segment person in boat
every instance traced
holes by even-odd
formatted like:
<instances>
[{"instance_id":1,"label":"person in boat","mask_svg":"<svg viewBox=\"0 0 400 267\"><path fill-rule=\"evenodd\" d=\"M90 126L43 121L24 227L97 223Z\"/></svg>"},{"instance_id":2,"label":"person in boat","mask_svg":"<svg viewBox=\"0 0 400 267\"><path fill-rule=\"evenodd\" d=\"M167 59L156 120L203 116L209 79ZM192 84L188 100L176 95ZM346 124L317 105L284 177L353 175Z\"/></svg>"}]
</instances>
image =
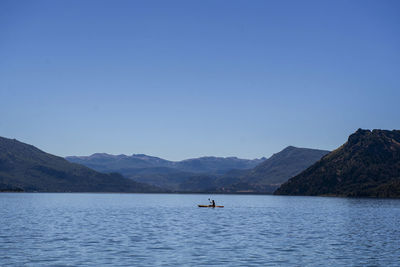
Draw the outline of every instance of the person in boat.
<instances>
[{"instance_id":1,"label":"person in boat","mask_svg":"<svg viewBox=\"0 0 400 267\"><path fill-rule=\"evenodd\" d=\"M212 200L212 207L215 208L216 204L215 206L215 202L216 201Z\"/></svg>"}]
</instances>

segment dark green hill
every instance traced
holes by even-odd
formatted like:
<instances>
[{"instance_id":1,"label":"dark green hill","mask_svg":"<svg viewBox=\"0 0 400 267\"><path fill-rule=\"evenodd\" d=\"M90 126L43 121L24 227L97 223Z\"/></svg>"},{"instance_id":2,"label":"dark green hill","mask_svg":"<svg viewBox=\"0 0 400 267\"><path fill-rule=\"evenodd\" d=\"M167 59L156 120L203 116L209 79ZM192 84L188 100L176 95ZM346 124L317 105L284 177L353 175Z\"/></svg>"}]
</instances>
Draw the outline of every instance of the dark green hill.
<instances>
[{"instance_id":1,"label":"dark green hill","mask_svg":"<svg viewBox=\"0 0 400 267\"><path fill-rule=\"evenodd\" d=\"M336 150L327 155L303 172L282 185L275 193L278 195L320 195L370 197L400 197L400 131L396 130L391 131L383 130L365 130L359 129L354 134L350 135L347 142Z\"/></svg>"},{"instance_id":2,"label":"dark green hill","mask_svg":"<svg viewBox=\"0 0 400 267\"><path fill-rule=\"evenodd\" d=\"M28 191L51 192L149 192L158 191L154 187L132 181L123 177L119 174L108 174L100 173L78 164L71 163L64 159L44 152L33 146L11 139L0 137L0 191Z\"/></svg>"}]
</instances>

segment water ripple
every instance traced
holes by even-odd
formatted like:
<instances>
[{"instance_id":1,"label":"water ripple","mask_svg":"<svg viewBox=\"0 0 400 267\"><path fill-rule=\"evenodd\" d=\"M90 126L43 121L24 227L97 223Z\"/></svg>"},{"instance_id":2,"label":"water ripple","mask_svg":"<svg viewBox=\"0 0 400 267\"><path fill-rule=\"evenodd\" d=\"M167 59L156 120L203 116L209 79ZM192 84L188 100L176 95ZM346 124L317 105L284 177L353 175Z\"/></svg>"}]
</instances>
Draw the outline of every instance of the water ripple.
<instances>
[{"instance_id":1,"label":"water ripple","mask_svg":"<svg viewBox=\"0 0 400 267\"><path fill-rule=\"evenodd\" d=\"M354 199L331 198L222 195L215 196L216 202L225 205L225 209L198 209L197 204L203 203L208 196L202 195L123 194L7 194L0 194L0 266L278 266L397 266L400 261L399 241L400 231L397 226L400 219L400 200Z\"/></svg>"}]
</instances>

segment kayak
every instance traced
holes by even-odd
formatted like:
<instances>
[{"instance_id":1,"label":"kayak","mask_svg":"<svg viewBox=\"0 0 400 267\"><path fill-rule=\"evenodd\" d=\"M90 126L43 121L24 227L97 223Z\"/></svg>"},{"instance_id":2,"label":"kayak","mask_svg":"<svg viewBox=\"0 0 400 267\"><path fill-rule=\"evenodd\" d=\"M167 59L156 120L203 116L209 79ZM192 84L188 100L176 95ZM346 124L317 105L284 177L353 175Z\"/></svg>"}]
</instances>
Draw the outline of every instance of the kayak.
<instances>
[{"instance_id":1,"label":"kayak","mask_svg":"<svg viewBox=\"0 0 400 267\"><path fill-rule=\"evenodd\" d=\"M198 205L198 207L202 207L205 208L203 207L208 208L213 208L213 206L211 205ZM222 208L225 206L215 206L215 208Z\"/></svg>"}]
</instances>

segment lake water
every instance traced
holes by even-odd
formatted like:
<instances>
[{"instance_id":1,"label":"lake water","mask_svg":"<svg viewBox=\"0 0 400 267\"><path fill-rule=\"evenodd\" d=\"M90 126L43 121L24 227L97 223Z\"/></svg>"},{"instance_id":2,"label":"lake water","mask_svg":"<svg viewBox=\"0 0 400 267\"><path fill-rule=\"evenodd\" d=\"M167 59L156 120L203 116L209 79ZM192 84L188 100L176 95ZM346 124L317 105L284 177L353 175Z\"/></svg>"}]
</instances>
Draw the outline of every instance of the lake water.
<instances>
[{"instance_id":1,"label":"lake water","mask_svg":"<svg viewBox=\"0 0 400 267\"><path fill-rule=\"evenodd\" d=\"M183 194L87 194L1 193L0 198L0 266L208 266L400 266L400 200L388 199L364 199L243 195L212 195L218 205L226 205L223 209L198 208L196 204L208 204L209 195Z\"/></svg>"}]
</instances>

